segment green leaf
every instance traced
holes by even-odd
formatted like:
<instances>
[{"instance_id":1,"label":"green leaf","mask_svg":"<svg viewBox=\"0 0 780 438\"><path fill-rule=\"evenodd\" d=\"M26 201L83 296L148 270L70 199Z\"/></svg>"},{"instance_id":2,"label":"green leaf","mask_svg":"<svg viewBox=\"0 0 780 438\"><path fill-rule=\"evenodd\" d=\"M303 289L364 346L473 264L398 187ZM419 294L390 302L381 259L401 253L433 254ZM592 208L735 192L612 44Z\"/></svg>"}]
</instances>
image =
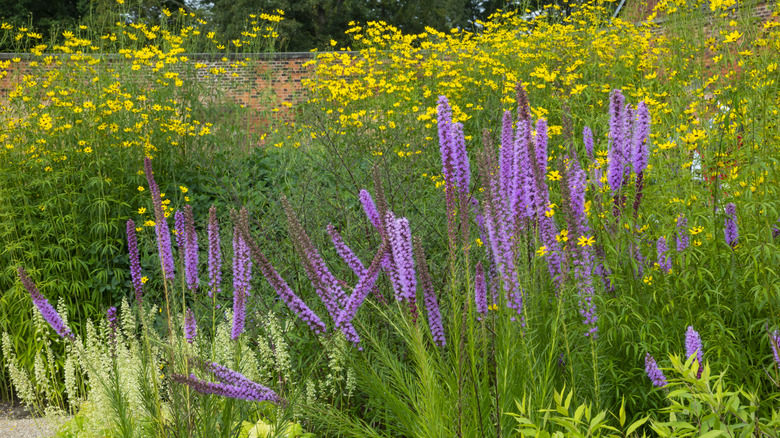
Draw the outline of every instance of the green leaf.
<instances>
[{"instance_id":1,"label":"green leaf","mask_svg":"<svg viewBox=\"0 0 780 438\"><path fill-rule=\"evenodd\" d=\"M647 420L651 417L647 416L643 418L634 422L630 425L626 431L626 436L630 436L633 432L647 422Z\"/></svg>"}]
</instances>

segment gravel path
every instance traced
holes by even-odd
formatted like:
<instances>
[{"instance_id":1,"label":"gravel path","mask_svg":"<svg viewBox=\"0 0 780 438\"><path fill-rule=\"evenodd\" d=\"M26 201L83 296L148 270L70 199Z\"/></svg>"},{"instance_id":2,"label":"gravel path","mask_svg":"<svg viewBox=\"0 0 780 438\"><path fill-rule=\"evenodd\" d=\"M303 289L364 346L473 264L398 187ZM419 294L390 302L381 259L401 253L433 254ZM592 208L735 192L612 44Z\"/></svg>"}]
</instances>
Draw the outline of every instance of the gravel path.
<instances>
[{"instance_id":1,"label":"gravel path","mask_svg":"<svg viewBox=\"0 0 780 438\"><path fill-rule=\"evenodd\" d=\"M58 424L49 424L46 419L27 418L21 419L2 418L0 421L0 438L44 438L53 436L56 433Z\"/></svg>"},{"instance_id":2,"label":"gravel path","mask_svg":"<svg viewBox=\"0 0 780 438\"><path fill-rule=\"evenodd\" d=\"M13 404L6 402L0 402L0 438L44 438L54 436L60 423L68 418L62 418L61 420L51 419L33 418L28 411L17 403Z\"/></svg>"}]
</instances>

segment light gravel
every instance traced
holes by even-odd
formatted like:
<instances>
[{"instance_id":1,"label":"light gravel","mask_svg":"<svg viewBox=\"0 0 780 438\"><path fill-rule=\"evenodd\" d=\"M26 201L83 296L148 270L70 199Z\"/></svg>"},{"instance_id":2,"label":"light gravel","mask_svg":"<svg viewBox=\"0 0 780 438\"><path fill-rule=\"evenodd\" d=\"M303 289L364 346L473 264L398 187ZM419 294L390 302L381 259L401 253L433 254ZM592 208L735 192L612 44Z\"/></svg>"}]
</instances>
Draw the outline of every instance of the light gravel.
<instances>
[{"instance_id":1,"label":"light gravel","mask_svg":"<svg viewBox=\"0 0 780 438\"><path fill-rule=\"evenodd\" d=\"M47 438L56 434L57 430L61 424L69 419L69 417L36 418L23 406L18 403L12 403L5 401L0 402L0 438Z\"/></svg>"},{"instance_id":2,"label":"light gravel","mask_svg":"<svg viewBox=\"0 0 780 438\"><path fill-rule=\"evenodd\" d=\"M53 420L42 418L24 418L20 419L8 418L0 418L0 438L44 438L53 436L56 432L58 427L65 419L61 420Z\"/></svg>"}]
</instances>

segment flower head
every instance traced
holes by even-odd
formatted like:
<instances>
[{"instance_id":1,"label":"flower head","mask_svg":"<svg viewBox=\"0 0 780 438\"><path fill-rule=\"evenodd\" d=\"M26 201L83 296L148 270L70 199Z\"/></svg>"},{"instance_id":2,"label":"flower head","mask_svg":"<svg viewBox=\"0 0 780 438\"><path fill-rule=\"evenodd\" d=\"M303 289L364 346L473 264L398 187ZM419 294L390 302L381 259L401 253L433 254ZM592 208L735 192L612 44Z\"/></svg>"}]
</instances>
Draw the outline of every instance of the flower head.
<instances>
[{"instance_id":1,"label":"flower head","mask_svg":"<svg viewBox=\"0 0 780 438\"><path fill-rule=\"evenodd\" d=\"M692 326L688 326L685 336L685 354L687 359L694 355L699 367L697 378L701 377L703 367L702 356L702 342L698 332L695 331Z\"/></svg>"},{"instance_id":2,"label":"flower head","mask_svg":"<svg viewBox=\"0 0 780 438\"><path fill-rule=\"evenodd\" d=\"M645 360L645 370L653 385L657 387L662 387L667 385L667 381L662 371L658 366L654 358L648 353L646 353Z\"/></svg>"},{"instance_id":3,"label":"flower head","mask_svg":"<svg viewBox=\"0 0 780 438\"><path fill-rule=\"evenodd\" d=\"M60 337L72 340L76 338L71 331L54 308L45 297L42 296L35 285L28 276L23 267L18 267L18 273L23 285L30 295L34 304L38 309L43 317Z\"/></svg>"}]
</instances>

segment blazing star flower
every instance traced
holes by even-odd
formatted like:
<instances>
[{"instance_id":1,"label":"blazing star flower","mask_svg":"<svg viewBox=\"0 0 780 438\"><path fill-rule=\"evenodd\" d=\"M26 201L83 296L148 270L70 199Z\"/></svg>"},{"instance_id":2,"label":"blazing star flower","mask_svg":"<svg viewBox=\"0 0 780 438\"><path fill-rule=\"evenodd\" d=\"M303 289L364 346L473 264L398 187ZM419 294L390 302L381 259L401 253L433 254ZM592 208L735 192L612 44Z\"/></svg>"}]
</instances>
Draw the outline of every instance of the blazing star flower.
<instances>
[{"instance_id":1,"label":"blazing star flower","mask_svg":"<svg viewBox=\"0 0 780 438\"><path fill-rule=\"evenodd\" d=\"M332 224L328 224L326 230L330 236L333 244L338 254L353 271L357 277L361 277L365 272L365 267L358 257L354 253L348 245L344 241L340 234Z\"/></svg>"},{"instance_id":2,"label":"blazing star flower","mask_svg":"<svg viewBox=\"0 0 780 438\"><path fill-rule=\"evenodd\" d=\"M396 299L400 301L412 302L415 296L417 283L414 266L414 261L412 247L412 239L409 221L405 218L399 218L391 221L388 214L387 226L390 239L390 248L398 278L399 293Z\"/></svg>"},{"instance_id":3,"label":"blazing star flower","mask_svg":"<svg viewBox=\"0 0 780 438\"><path fill-rule=\"evenodd\" d=\"M736 246L739 238L739 235L737 223L736 208L733 203L726 204L725 210L728 217L725 219L724 230L725 238L727 245L731 246L732 248Z\"/></svg>"},{"instance_id":4,"label":"blazing star flower","mask_svg":"<svg viewBox=\"0 0 780 438\"><path fill-rule=\"evenodd\" d=\"M593 135L591 129L586 125L583 130L583 139L586 151L589 161L593 162L594 158L594 150Z\"/></svg>"},{"instance_id":5,"label":"blazing star flower","mask_svg":"<svg viewBox=\"0 0 780 438\"><path fill-rule=\"evenodd\" d=\"M610 112L610 145L608 153L608 170L607 172L608 182L613 192L619 191L623 180L624 170L623 144L625 135L624 130L624 123L623 119L625 100L620 90L613 90L610 99L609 114Z\"/></svg>"},{"instance_id":6,"label":"blazing star flower","mask_svg":"<svg viewBox=\"0 0 780 438\"><path fill-rule=\"evenodd\" d=\"M116 355L116 333L118 328L117 319L117 308L113 306L108 309L106 313L107 319L109 326L109 331L108 333L111 355L113 359Z\"/></svg>"},{"instance_id":7,"label":"blazing star flower","mask_svg":"<svg viewBox=\"0 0 780 438\"><path fill-rule=\"evenodd\" d=\"M174 214L175 240L177 246L183 257L186 250L186 228L184 214L181 210L177 210Z\"/></svg>"},{"instance_id":8,"label":"blazing star flower","mask_svg":"<svg viewBox=\"0 0 780 438\"><path fill-rule=\"evenodd\" d=\"M248 213L246 209L242 209L239 216L238 229L249 248L250 253L268 282L275 290L279 296L292 311L305 322L317 334L326 332L326 326L322 321L292 290L261 251L259 247L249 234L249 228Z\"/></svg>"},{"instance_id":9,"label":"blazing star flower","mask_svg":"<svg viewBox=\"0 0 780 438\"><path fill-rule=\"evenodd\" d=\"M681 215L677 219L677 237L676 241L677 251L680 252L684 251L689 245L690 237L688 233L687 227L688 219Z\"/></svg>"},{"instance_id":10,"label":"blazing star flower","mask_svg":"<svg viewBox=\"0 0 780 438\"><path fill-rule=\"evenodd\" d=\"M279 402L278 396L270 389L254 382L248 379L242 374L219 365L215 363L204 363L200 366L208 371L212 372L216 378L223 383L215 383L204 381L198 378L193 374L186 376L175 374L171 375L171 379L175 382L188 385L196 391L205 394L212 394L230 398L252 401L264 401ZM196 364L200 362L196 359L192 361Z\"/></svg>"},{"instance_id":11,"label":"blazing star flower","mask_svg":"<svg viewBox=\"0 0 780 438\"><path fill-rule=\"evenodd\" d=\"M667 385L667 381L665 376L662 371L657 365L655 359L648 353L646 353L645 360L645 370L653 385L657 387L662 387Z\"/></svg>"},{"instance_id":12,"label":"blazing star flower","mask_svg":"<svg viewBox=\"0 0 780 438\"><path fill-rule=\"evenodd\" d=\"M185 223L185 253L184 262L186 282L189 289L194 292L197 288L199 284L198 271L198 251L197 234L194 227L194 219L191 205L186 205L184 215Z\"/></svg>"},{"instance_id":13,"label":"blazing star flower","mask_svg":"<svg viewBox=\"0 0 780 438\"><path fill-rule=\"evenodd\" d=\"M476 266L475 283L475 303L477 312L481 314L486 314L488 310L487 297L487 283L486 285L484 270L481 262L478 262Z\"/></svg>"},{"instance_id":14,"label":"blazing star flower","mask_svg":"<svg viewBox=\"0 0 780 438\"><path fill-rule=\"evenodd\" d=\"M351 323L363 302L376 283L387 248L384 243L380 247L371 264L354 287L352 295L348 298L344 307L335 319L336 326L341 329L347 339L357 345L360 339Z\"/></svg>"},{"instance_id":15,"label":"blazing star flower","mask_svg":"<svg viewBox=\"0 0 780 438\"><path fill-rule=\"evenodd\" d=\"M128 248L131 276L137 302L140 308L142 301L143 284L141 270L139 255L137 245L137 240L136 236L135 223L130 219L127 223L126 231L128 242Z\"/></svg>"},{"instance_id":16,"label":"blazing star flower","mask_svg":"<svg viewBox=\"0 0 780 438\"><path fill-rule=\"evenodd\" d=\"M363 207L365 213L368 219L375 228L381 232L381 221L379 213L373 199L368 191L362 188L359 193L359 199Z\"/></svg>"},{"instance_id":17,"label":"blazing star flower","mask_svg":"<svg viewBox=\"0 0 780 438\"><path fill-rule=\"evenodd\" d=\"M54 308L45 297L42 296L35 285L28 276L23 267L18 267L18 274L23 285L30 295L35 306L36 306L46 322L51 326L60 337L71 340L76 339L71 331Z\"/></svg>"},{"instance_id":18,"label":"blazing star flower","mask_svg":"<svg viewBox=\"0 0 780 438\"><path fill-rule=\"evenodd\" d=\"M172 281L175 276L175 266L171 249L170 234L169 228L162 208L161 195L159 188L153 177L153 172L150 159L145 156L144 165L144 173L147 178L149 185L153 203L155 215L155 229L157 237L159 256L166 280Z\"/></svg>"},{"instance_id":19,"label":"blazing star flower","mask_svg":"<svg viewBox=\"0 0 780 438\"><path fill-rule=\"evenodd\" d=\"M195 316L191 309L187 308L185 314L184 331L185 337L188 343L192 343L194 339L197 335L197 325L196 321Z\"/></svg>"},{"instance_id":20,"label":"blazing star flower","mask_svg":"<svg viewBox=\"0 0 780 438\"><path fill-rule=\"evenodd\" d=\"M415 256L418 262L420 273L422 287L424 294L424 298L428 319L429 327L434 343L441 347L446 346L446 338L442 321L442 317L431 279L422 245L421 239L415 235L413 246Z\"/></svg>"},{"instance_id":21,"label":"blazing star flower","mask_svg":"<svg viewBox=\"0 0 780 438\"><path fill-rule=\"evenodd\" d=\"M773 353L774 360L776 365L780 368L780 332L776 330L770 334L770 345L772 349Z\"/></svg>"},{"instance_id":22,"label":"blazing star flower","mask_svg":"<svg viewBox=\"0 0 780 438\"><path fill-rule=\"evenodd\" d=\"M637 116L636 125L634 129L632 141L632 151L631 155L634 172L638 175L643 172L647 167L649 156L649 150L647 146L647 139L649 138L651 121L648 107L643 100L637 106Z\"/></svg>"},{"instance_id":23,"label":"blazing star flower","mask_svg":"<svg viewBox=\"0 0 780 438\"><path fill-rule=\"evenodd\" d=\"M702 342L698 332L695 331L692 326L688 326L685 336L685 354L687 359L694 355L699 367L697 377L700 378L703 370L702 351Z\"/></svg>"},{"instance_id":24,"label":"blazing star flower","mask_svg":"<svg viewBox=\"0 0 780 438\"><path fill-rule=\"evenodd\" d=\"M450 181L456 186L460 192L467 193L468 191L470 178L470 167L465 145L465 139L463 131L463 127L461 123L453 123L452 118L452 111L446 96L439 96L437 111L438 113L438 125L441 155L445 180Z\"/></svg>"},{"instance_id":25,"label":"blazing star flower","mask_svg":"<svg viewBox=\"0 0 780 438\"><path fill-rule=\"evenodd\" d=\"M656 244L658 263L660 268L663 272L667 273L672 270L671 261L671 257L667 253L668 249L665 237L661 236L657 241L657 246Z\"/></svg>"},{"instance_id":26,"label":"blazing star flower","mask_svg":"<svg viewBox=\"0 0 780 438\"><path fill-rule=\"evenodd\" d=\"M209 283L209 296L212 297L215 292L218 296L221 291L221 260L220 237L218 223L216 217L216 208L212 205L209 211L208 234L209 247L208 248L208 269L210 282Z\"/></svg>"}]
</instances>

